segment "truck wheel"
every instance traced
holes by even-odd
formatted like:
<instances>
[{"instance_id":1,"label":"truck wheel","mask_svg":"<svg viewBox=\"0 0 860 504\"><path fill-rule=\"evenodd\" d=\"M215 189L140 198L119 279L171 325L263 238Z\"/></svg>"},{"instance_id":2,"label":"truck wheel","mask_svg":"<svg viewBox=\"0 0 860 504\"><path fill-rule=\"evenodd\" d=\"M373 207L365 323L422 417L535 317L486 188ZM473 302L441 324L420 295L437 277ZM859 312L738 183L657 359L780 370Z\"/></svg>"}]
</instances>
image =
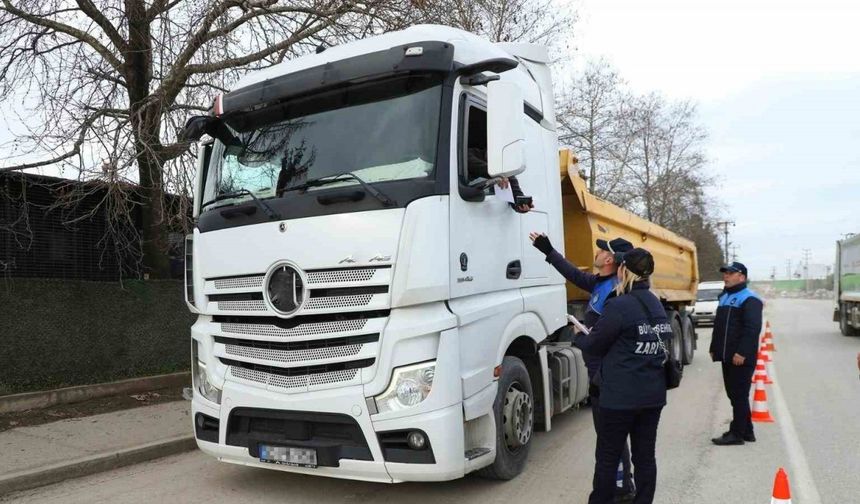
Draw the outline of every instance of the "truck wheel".
<instances>
[{"instance_id":1,"label":"truck wheel","mask_svg":"<svg viewBox=\"0 0 860 504\"><path fill-rule=\"evenodd\" d=\"M855 336L860 334L860 330L848 324L848 306L843 303L840 307L840 317L839 321L841 333L845 336Z\"/></svg>"},{"instance_id":2,"label":"truck wheel","mask_svg":"<svg viewBox=\"0 0 860 504\"><path fill-rule=\"evenodd\" d=\"M534 428L534 404L532 386L526 367L520 358L505 356L502 365L502 374L499 380L497 396L493 407L496 420L496 455L494 463L478 471L481 476L492 479L509 480L517 476L524 469Z\"/></svg>"},{"instance_id":3,"label":"truck wheel","mask_svg":"<svg viewBox=\"0 0 860 504\"><path fill-rule=\"evenodd\" d=\"M684 316L682 325L683 327L683 364L688 365L692 363L694 355L696 334L695 333L695 329L692 321L689 316Z\"/></svg>"},{"instance_id":4,"label":"truck wheel","mask_svg":"<svg viewBox=\"0 0 860 504\"><path fill-rule=\"evenodd\" d=\"M677 312L671 310L667 310L667 315L672 328L673 338L669 345L669 350L674 359L682 363L683 353L683 344L684 337L682 324Z\"/></svg>"}]
</instances>

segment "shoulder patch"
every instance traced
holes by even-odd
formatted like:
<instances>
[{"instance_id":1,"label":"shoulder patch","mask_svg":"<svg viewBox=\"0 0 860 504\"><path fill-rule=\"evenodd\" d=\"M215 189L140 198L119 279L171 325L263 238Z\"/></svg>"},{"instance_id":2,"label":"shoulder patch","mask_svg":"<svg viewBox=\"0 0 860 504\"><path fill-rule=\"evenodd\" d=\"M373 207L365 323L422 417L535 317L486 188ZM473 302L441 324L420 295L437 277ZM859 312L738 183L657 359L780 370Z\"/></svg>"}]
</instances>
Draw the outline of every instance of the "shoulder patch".
<instances>
[{"instance_id":1,"label":"shoulder patch","mask_svg":"<svg viewBox=\"0 0 860 504\"><path fill-rule=\"evenodd\" d=\"M720 296L718 305L720 306L739 307L750 298L761 300L758 294L747 288L746 288L738 292L729 294L724 294Z\"/></svg>"}]
</instances>

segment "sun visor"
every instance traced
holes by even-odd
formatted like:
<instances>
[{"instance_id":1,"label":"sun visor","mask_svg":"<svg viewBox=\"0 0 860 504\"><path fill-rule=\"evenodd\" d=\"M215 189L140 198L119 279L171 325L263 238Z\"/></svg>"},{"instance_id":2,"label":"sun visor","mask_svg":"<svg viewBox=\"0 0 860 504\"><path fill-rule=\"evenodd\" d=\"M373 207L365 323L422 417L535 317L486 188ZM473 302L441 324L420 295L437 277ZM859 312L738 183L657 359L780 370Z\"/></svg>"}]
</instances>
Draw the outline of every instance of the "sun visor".
<instances>
[{"instance_id":1,"label":"sun visor","mask_svg":"<svg viewBox=\"0 0 860 504\"><path fill-rule=\"evenodd\" d=\"M263 81L226 93L222 101L223 114L227 115L233 112L251 110L265 104L358 81L384 77L413 72L450 72L453 68L454 46L449 43L434 41L424 41L393 47L389 49L335 61Z\"/></svg>"}]
</instances>

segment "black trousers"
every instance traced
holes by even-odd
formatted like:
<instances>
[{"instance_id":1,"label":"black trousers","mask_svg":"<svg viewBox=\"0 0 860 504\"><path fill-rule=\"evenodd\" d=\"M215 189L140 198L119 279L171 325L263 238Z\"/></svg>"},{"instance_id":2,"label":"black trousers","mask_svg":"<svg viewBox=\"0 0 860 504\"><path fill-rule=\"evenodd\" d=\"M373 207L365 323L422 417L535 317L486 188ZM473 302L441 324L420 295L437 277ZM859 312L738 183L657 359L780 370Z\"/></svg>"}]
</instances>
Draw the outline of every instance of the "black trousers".
<instances>
[{"instance_id":1,"label":"black trousers","mask_svg":"<svg viewBox=\"0 0 860 504\"><path fill-rule=\"evenodd\" d=\"M755 369L752 365L736 366L731 363L722 362L722 371L725 389L733 410L733 419L728 430L739 436L753 434L753 426L751 420L751 415L749 394L751 387L751 382Z\"/></svg>"},{"instance_id":2,"label":"black trousers","mask_svg":"<svg viewBox=\"0 0 860 504\"><path fill-rule=\"evenodd\" d=\"M595 468L594 488L589 498L588 504L606 504L613 503L617 465L628 436L631 442L632 463L635 467L634 479L637 493L633 504L652 504L656 487L657 471L655 452L657 429L662 407L631 410L616 410L600 408L597 447L597 458Z\"/></svg>"},{"instance_id":3,"label":"black trousers","mask_svg":"<svg viewBox=\"0 0 860 504\"><path fill-rule=\"evenodd\" d=\"M633 483L632 466L631 468L630 452L626 437L623 444L623 449L621 454L620 461L623 468L623 483L621 488L617 488L617 479L616 482L616 495L626 495L632 492L635 488ZM590 399L594 426L596 433L598 430L599 422L598 418L599 414L599 395L590 395ZM616 471L618 464L616 460Z\"/></svg>"}]
</instances>

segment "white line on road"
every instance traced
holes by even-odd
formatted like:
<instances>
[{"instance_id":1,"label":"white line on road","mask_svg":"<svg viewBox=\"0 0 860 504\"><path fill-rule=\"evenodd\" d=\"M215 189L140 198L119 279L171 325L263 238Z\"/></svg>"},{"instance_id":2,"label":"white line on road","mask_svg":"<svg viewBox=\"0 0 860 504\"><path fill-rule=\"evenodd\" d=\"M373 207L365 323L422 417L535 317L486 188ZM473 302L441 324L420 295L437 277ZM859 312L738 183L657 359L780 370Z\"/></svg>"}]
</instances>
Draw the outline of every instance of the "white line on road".
<instances>
[{"instance_id":1,"label":"white line on road","mask_svg":"<svg viewBox=\"0 0 860 504\"><path fill-rule=\"evenodd\" d=\"M776 420L779 425L792 470L789 474L792 494L798 495L795 501L804 504L821 504L821 499L815 484L802 446L799 440L789 409L779 386L775 369L771 369L770 376L773 382L772 391Z\"/></svg>"}]
</instances>

